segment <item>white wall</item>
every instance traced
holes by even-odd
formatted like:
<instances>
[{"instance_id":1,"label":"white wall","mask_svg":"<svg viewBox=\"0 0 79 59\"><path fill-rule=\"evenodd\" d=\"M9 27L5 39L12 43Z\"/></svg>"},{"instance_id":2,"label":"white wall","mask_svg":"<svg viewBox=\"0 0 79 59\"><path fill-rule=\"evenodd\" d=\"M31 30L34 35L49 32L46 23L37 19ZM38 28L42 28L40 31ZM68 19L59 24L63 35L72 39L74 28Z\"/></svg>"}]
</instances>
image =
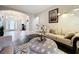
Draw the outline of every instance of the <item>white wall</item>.
<instances>
[{"instance_id":1,"label":"white wall","mask_svg":"<svg viewBox=\"0 0 79 59\"><path fill-rule=\"evenodd\" d=\"M48 15L49 17L48 11L50 10L47 10L43 12L38 15L40 18L40 25L45 24L43 25L47 25L49 29L53 29L57 32L55 33L64 34L71 32L79 32L79 14L71 15L73 14L66 14L59 16L59 18L58 23L50 23L48 22L49 18Z\"/></svg>"},{"instance_id":2,"label":"white wall","mask_svg":"<svg viewBox=\"0 0 79 59\"><path fill-rule=\"evenodd\" d=\"M39 16L34 15L30 15L29 19L30 18L29 26L30 28L30 31L39 31Z\"/></svg>"},{"instance_id":3,"label":"white wall","mask_svg":"<svg viewBox=\"0 0 79 59\"><path fill-rule=\"evenodd\" d=\"M38 16L34 18L32 22L32 30L35 31L39 31L39 17Z\"/></svg>"}]
</instances>

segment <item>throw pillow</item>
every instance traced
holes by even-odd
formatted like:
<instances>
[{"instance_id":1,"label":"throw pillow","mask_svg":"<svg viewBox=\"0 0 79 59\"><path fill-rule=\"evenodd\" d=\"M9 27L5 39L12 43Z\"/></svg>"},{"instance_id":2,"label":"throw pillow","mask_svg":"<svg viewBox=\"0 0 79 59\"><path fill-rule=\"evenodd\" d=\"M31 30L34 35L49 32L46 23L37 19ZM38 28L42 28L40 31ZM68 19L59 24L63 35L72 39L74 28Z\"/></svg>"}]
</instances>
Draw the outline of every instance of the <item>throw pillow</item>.
<instances>
[{"instance_id":1,"label":"throw pillow","mask_svg":"<svg viewBox=\"0 0 79 59\"><path fill-rule=\"evenodd\" d=\"M70 39L76 34L72 33L70 33L64 37L67 39L68 39L72 40Z\"/></svg>"}]
</instances>

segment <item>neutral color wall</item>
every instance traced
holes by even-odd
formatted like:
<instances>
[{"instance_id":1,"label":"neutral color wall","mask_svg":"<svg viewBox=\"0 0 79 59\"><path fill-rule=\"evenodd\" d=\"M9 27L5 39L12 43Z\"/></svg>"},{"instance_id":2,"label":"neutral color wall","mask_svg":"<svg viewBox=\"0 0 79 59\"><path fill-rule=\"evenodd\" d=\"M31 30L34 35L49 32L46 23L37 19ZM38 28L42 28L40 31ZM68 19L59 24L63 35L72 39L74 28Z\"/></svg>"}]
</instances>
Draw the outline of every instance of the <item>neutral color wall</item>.
<instances>
[{"instance_id":1,"label":"neutral color wall","mask_svg":"<svg viewBox=\"0 0 79 59\"><path fill-rule=\"evenodd\" d=\"M79 32L79 14L72 15L68 14L63 15L59 16L59 18L58 23L48 23L49 18L48 15L49 17L48 12L50 10L47 10L43 12L38 15L40 18L40 25L44 25L48 26L49 29L53 29L57 32L55 33L61 34L65 34L71 32Z\"/></svg>"},{"instance_id":2,"label":"neutral color wall","mask_svg":"<svg viewBox=\"0 0 79 59\"><path fill-rule=\"evenodd\" d=\"M32 22L32 30L35 31L39 31L39 17L35 17Z\"/></svg>"}]
</instances>

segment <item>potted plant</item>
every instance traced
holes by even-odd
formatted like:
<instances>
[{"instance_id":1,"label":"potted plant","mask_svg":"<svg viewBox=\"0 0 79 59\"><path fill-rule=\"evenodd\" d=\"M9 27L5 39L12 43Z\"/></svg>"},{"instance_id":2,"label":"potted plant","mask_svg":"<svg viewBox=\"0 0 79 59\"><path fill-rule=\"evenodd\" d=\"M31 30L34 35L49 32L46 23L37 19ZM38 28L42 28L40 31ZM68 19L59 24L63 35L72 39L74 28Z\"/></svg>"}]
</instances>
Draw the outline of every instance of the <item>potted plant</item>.
<instances>
[{"instance_id":1,"label":"potted plant","mask_svg":"<svg viewBox=\"0 0 79 59\"><path fill-rule=\"evenodd\" d=\"M41 36L40 37L41 41L45 41L46 40L45 36L47 31L47 29L45 25L42 25L41 30Z\"/></svg>"}]
</instances>

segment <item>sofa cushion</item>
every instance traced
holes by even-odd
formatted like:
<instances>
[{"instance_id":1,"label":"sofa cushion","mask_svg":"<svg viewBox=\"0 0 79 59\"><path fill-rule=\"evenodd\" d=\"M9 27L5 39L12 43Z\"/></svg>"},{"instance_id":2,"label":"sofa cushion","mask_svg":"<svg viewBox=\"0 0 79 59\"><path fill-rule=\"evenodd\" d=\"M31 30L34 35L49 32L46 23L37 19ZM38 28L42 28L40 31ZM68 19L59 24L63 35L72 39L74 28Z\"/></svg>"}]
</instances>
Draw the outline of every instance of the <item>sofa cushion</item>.
<instances>
[{"instance_id":1,"label":"sofa cushion","mask_svg":"<svg viewBox=\"0 0 79 59\"><path fill-rule=\"evenodd\" d=\"M72 40L70 39L76 34L72 33L67 34L64 38Z\"/></svg>"},{"instance_id":2,"label":"sofa cushion","mask_svg":"<svg viewBox=\"0 0 79 59\"><path fill-rule=\"evenodd\" d=\"M49 33L56 34L55 31L56 30L51 29L50 28Z\"/></svg>"},{"instance_id":3,"label":"sofa cushion","mask_svg":"<svg viewBox=\"0 0 79 59\"><path fill-rule=\"evenodd\" d=\"M57 35L49 33L48 33L45 35L49 38L59 42L65 44L69 46L72 46L71 41L70 39L63 38L66 36L62 35Z\"/></svg>"}]
</instances>

